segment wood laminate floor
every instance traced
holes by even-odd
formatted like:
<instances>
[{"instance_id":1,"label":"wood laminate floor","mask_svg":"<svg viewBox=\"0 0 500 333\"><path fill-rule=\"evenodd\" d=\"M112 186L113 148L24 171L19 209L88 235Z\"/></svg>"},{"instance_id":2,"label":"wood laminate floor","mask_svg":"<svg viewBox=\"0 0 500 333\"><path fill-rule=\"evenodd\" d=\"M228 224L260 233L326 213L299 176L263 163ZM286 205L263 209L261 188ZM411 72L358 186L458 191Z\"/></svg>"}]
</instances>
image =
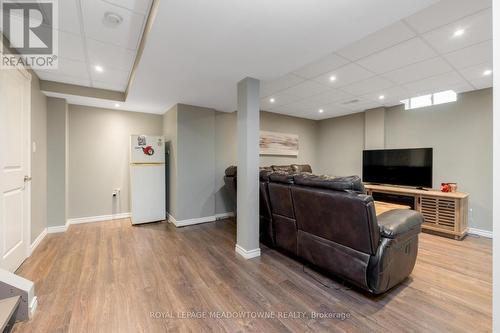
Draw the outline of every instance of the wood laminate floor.
<instances>
[{"instance_id":1,"label":"wood laminate floor","mask_svg":"<svg viewBox=\"0 0 500 333\"><path fill-rule=\"evenodd\" d=\"M17 273L35 282L39 305L31 321L16 324L14 332L202 332L206 331L221 332L367 332L371 331L418 332L491 332L492 254L491 239L468 237L462 242L421 233L417 263L411 277L402 284L384 295L375 297L304 268L300 263L263 246L261 258L245 260L235 253L235 223L228 220L177 229L172 224L160 223L132 227L128 220L72 225L66 233L48 235Z\"/></svg>"}]
</instances>

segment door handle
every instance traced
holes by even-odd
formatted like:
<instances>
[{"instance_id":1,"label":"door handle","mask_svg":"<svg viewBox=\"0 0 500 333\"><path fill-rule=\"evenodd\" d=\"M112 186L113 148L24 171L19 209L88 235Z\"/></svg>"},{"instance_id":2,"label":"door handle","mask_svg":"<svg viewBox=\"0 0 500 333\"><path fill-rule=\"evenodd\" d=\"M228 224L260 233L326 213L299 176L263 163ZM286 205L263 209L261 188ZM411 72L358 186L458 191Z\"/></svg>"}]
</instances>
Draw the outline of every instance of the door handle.
<instances>
[{"instance_id":1,"label":"door handle","mask_svg":"<svg viewBox=\"0 0 500 333\"><path fill-rule=\"evenodd\" d=\"M27 175L24 176L24 181L25 183L31 181L32 179L33 178Z\"/></svg>"}]
</instances>

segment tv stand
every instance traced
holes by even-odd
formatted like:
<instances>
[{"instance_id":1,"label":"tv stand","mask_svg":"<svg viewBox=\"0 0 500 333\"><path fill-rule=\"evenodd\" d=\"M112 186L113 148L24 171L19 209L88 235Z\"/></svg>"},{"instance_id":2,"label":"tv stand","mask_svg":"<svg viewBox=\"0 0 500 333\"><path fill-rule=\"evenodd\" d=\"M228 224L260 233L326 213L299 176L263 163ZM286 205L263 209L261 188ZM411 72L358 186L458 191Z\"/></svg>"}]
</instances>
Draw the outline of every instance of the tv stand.
<instances>
[{"instance_id":1,"label":"tv stand","mask_svg":"<svg viewBox=\"0 0 500 333\"><path fill-rule=\"evenodd\" d=\"M387 185L382 185L364 184L368 194L373 196L376 200L397 203L406 202L413 209L422 213L424 217L424 223L421 229L426 232L434 233L460 240L467 234L468 224L468 194L458 192L446 193L430 189L423 189L411 188Z\"/></svg>"}]
</instances>

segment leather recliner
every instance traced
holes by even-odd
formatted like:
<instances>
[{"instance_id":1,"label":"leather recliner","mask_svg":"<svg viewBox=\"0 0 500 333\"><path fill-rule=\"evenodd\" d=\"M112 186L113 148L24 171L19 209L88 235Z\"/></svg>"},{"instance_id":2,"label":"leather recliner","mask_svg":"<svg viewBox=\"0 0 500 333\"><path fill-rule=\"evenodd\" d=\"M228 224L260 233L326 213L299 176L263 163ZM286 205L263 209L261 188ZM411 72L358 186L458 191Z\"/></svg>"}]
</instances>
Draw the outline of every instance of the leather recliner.
<instances>
[{"instance_id":1,"label":"leather recliner","mask_svg":"<svg viewBox=\"0 0 500 333\"><path fill-rule=\"evenodd\" d=\"M358 176L353 177L331 178L300 174L293 177L294 184L290 186L297 227L297 256L308 262L375 294L383 293L403 281L412 271L416 260L418 245L418 236L423 219L421 214L412 210L393 210L376 216L373 198L365 194L361 180ZM271 196L271 207L275 204Z\"/></svg>"},{"instance_id":2,"label":"leather recliner","mask_svg":"<svg viewBox=\"0 0 500 333\"><path fill-rule=\"evenodd\" d=\"M313 175L303 169L275 165L276 173L270 168L261 168L260 177L260 238L263 243L307 262L375 294L383 293L403 281L412 271L416 260L418 248L418 235L424 218L420 213L410 210L394 210L376 216L373 198L365 194L364 187L359 176L343 177L334 177Z\"/></svg>"}]
</instances>

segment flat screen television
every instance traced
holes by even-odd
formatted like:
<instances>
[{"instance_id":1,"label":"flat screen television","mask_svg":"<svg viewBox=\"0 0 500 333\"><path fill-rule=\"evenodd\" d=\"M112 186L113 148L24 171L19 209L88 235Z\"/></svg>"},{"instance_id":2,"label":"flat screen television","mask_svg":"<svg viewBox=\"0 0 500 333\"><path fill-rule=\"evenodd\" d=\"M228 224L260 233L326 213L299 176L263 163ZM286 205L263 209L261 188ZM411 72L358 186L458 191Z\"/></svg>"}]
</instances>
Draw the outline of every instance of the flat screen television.
<instances>
[{"instance_id":1,"label":"flat screen television","mask_svg":"<svg viewBox=\"0 0 500 333\"><path fill-rule=\"evenodd\" d=\"M373 150L363 150L363 181L371 183L397 185L417 187L432 187L432 175L433 153L432 148L417 148L413 149L395 149Z\"/></svg>"}]
</instances>

